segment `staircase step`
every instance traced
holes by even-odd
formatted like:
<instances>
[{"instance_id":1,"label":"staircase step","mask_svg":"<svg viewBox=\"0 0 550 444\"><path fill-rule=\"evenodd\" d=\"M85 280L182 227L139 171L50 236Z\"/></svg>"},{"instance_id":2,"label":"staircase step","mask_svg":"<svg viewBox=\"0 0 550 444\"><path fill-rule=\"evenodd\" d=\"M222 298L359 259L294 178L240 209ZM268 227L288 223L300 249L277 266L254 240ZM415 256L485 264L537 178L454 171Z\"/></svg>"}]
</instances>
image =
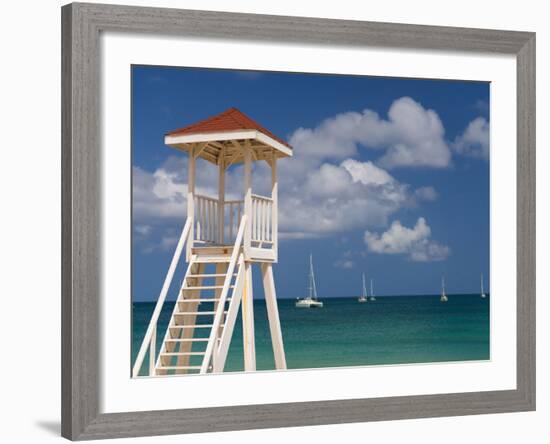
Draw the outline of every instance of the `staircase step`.
<instances>
[{"instance_id":1,"label":"staircase step","mask_svg":"<svg viewBox=\"0 0 550 444\"><path fill-rule=\"evenodd\" d=\"M198 324L194 325L176 325L168 327L171 329L180 329L199 328L209 328L213 327L213 324ZM220 327L222 328L226 325L224 324L220 324Z\"/></svg>"},{"instance_id":2,"label":"staircase step","mask_svg":"<svg viewBox=\"0 0 550 444\"><path fill-rule=\"evenodd\" d=\"M165 356L169 357L174 356L196 356L203 355L206 353L204 352L164 352L166 353L161 353L161 356Z\"/></svg>"},{"instance_id":3,"label":"staircase step","mask_svg":"<svg viewBox=\"0 0 550 444\"><path fill-rule=\"evenodd\" d=\"M201 368L201 366L159 366L158 365L157 370L200 370Z\"/></svg>"},{"instance_id":4,"label":"staircase step","mask_svg":"<svg viewBox=\"0 0 550 444\"><path fill-rule=\"evenodd\" d=\"M215 315L216 311L198 311L196 312L184 312L174 313L175 316L196 315ZM226 312L228 311L224 311L224 314L228 313Z\"/></svg>"},{"instance_id":5,"label":"staircase step","mask_svg":"<svg viewBox=\"0 0 550 444\"><path fill-rule=\"evenodd\" d=\"M166 339L165 343L166 342L208 342L209 338L179 338L175 339Z\"/></svg>"},{"instance_id":6,"label":"staircase step","mask_svg":"<svg viewBox=\"0 0 550 444\"><path fill-rule=\"evenodd\" d=\"M179 303L194 302L214 302L219 301L222 299L220 298L199 298L187 299L188 298L176 301ZM228 298L227 297L226 302L230 302L232 298Z\"/></svg>"},{"instance_id":7,"label":"staircase step","mask_svg":"<svg viewBox=\"0 0 550 444\"><path fill-rule=\"evenodd\" d=\"M219 274L213 273L215 274L191 274L186 277L189 278L201 278L220 277L225 277L226 275L225 273ZM233 276L237 276L237 273L234 273Z\"/></svg>"},{"instance_id":8,"label":"staircase step","mask_svg":"<svg viewBox=\"0 0 550 444\"><path fill-rule=\"evenodd\" d=\"M228 245L210 245L196 246L192 248L192 253L198 256L202 254L231 254L231 253L235 245L226 244Z\"/></svg>"},{"instance_id":9,"label":"staircase step","mask_svg":"<svg viewBox=\"0 0 550 444\"><path fill-rule=\"evenodd\" d=\"M230 262L230 256L228 255L218 255L214 256L199 256L195 259L194 263L225 263Z\"/></svg>"},{"instance_id":10,"label":"staircase step","mask_svg":"<svg viewBox=\"0 0 550 444\"><path fill-rule=\"evenodd\" d=\"M180 329L199 328L210 328L214 325L212 324L202 324L198 325L178 325L168 327L171 329Z\"/></svg>"},{"instance_id":11,"label":"staircase step","mask_svg":"<svg viewBox=\"0 0 550 444\"><path fill-rule=\"evenodd\" d=\"M182 291L197 290L203 290L222 289L223 287L223 285L207 285L205 286L190 286L182 288ZM233 284L228 287L230 288L234 288Z\"/></svg>"}]
</instances>

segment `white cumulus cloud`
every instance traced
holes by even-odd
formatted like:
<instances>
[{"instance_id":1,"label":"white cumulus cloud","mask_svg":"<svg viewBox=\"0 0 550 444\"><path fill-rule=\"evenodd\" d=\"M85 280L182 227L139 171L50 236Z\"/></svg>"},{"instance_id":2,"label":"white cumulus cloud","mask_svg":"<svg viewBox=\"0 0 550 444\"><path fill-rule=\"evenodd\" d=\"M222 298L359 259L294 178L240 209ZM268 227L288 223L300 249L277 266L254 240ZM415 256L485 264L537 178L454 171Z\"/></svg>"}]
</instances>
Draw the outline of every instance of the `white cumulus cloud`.
<instances>
[{"instance_id":1,"label":"white cumulus cloud","mask_svg":"<svg viewBox=\"0 0 550 444\"><path fill-rule=\"evenodd\" d=\"M456 138L453 144L453 148L458 154L485 159L489 159L490 135L490 126L488 121L483 117L478 117L469 123L464 132Z\"/></svg>"},{"instance_id":2,"label":"white cumulus cloud","mask_svg":"<svg viewBox=\"0 0 550 444\"><path fill-rule=\"evenodd\" d=\"M407 255L411 260L421 262L434 261L438 261L446 259L450 253L449 247L442 245L431 239L431 229L424 218L420 217L413 228L404 227L398 219L392 223L388 230L380 234L368 231L365 232L364 239L369 251L374 253L383 254L400 254Z\"/></svg>"},{"instance_id":3,"label":"white cumulus cloud","mask_svg":"<svg viewBox=\"0 0 550 444\"><path fill-rule=\"evenodd\" d=\"M350 269L354 268L355 264L352 260L346 259L338 259L334 264L337 268L346 269Z\"/></svg>"},{"instance_id":4,"label":"white cumulus cloud","mask_svg":"<svg viewBox=\"0 0 550 444\"><path fill-rule=\"evenodd\" d=\"M434 187L428 186L423 186L425 187L420 187L415 190L414 194L417 199L421 201L434 201L436 200L438 196L437 192Z\"/></svg>"},{"instance_id":5,"label":"white cumulus cloud","mask_svg":"<svg viewBox=\"0 0 550 444\"><path fill-rule=\"evenodd\" d=\"M361 112L346 112L326 119L314 128L300 128L293 133L289 140L291 145L303 152L311 159L320 157L330 159L342 159L355 155L359 146L382 151L377 163L384 168L422 166L442 168L450 164L451 152L444 138L444 127L438 115L434 110L426 109L418 102L409 97L401 97L393 102L389 109L387 119L381 118L377 112L367 109Z\"/></svg>"},{"instance_id":6,"label":"white cumulus cloud","mask_svg":"<svg viewBox=\"0 0 550 444\"><path fill-rule=\"evenodd\" d=\"M313 168L304 176L287 180L286 174L280 179L279 226L283 237L314 237L366 227L381 226L387 224L388 217L406 204L410 197L409 187L399 182L385 171L370 162L362 162L351 159L347 159L338 165L323 163L318 168Z\"/></svg>"}]
</instances>

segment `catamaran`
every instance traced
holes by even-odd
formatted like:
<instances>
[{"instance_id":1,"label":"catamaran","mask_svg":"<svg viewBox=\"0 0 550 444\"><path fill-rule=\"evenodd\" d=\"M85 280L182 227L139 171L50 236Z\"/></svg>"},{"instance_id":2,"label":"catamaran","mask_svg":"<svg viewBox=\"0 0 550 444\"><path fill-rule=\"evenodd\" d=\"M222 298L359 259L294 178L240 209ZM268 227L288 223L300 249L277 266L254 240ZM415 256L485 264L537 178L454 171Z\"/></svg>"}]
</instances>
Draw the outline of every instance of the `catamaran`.
<instances>
[{"instance_id":1,"label":"catamaran","mask_svg":"<svg viewBox=\"0 0 550 444\"><path fill-rule=\"evenodd\" d=\"M323 302L317 300L317 295L316 286L314 272L313 267L312 256L310 253L310 261L309 284L309 288L308 286L309 293L307 297L300 299L298 298L295 304L296 307L301 308L319 308L323 307Z\"/></svg>"},{"instance_id":2,"label":"catamaran","mask_svg":"<svg viewBox=\"0 0 550 444\"><path fill-rule=\"evenodd\" d=\"M484 291L483 274L481 274L481 294L480 292L481 298L486 298L486 295Z\"/></svg>"},{"instance_id":3,"label":"catamaran","mask_svg":"<svg viewBox=\"0 0 550 444\"><path fill-rule=\"evenodd\" d=\"M363 272L362 277L362 293L358 300L359 303L364 303L368 301L368 295L366 289L365 280L365 276Z\"/></svg>"},{"instance_id":4,"label":"catamaran","mask_svg":"<svg viewBox=\"0 0 550 444\"><path fill-rule=\"evenodd\" d=\"M376 299L375 294L374 296L373 285L373 279L370 279L370 291L371 295L370 297L370 301L375 301Z\"/></svg>"},{"instance_id":5,"label":"catamaran","mask_svg":"<svg viewBox=\"0 0 550 444\"><path fill-rule=\"evenodd\" d=\"M440 301L443 302L447 302L448 300L448 298L445 292L445 280L443 275L441 281L442 287Z\"/></svg>"}]
</instances>

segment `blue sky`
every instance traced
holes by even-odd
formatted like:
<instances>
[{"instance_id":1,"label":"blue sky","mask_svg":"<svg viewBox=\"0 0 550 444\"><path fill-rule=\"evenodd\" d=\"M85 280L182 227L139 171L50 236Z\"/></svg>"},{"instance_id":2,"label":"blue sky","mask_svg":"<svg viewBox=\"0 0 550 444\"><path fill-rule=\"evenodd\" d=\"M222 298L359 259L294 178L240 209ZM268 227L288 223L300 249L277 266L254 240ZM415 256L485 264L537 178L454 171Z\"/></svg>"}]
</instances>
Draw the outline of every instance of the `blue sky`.
<instances>
[{"instance_id":1,"label":"blue sky","mask_svg":"<svg viewBox=\"0 0 550 444\"><path fill-rule=\"evenodd\" d=\"M294 298L306 294L309 252L314 255L319 297L355 296L361 291L361 272L374 279L377 295L437 294L441 274L445 274L449 293L479 292L479 275L482 271L489 286L489 83L477 82L349 76L134 66L132 70L132 166L133 170L132 295L134 301L156 300L185 218L186 154L163 145L164 133L235 107L293 145L295 156L280 161L280 226L279 261L274 270L278 296ZM216 173L211 165L200 163L197 175L199 189L212 195L216 187ZM229 193L241 193L241 166L229 170ZM266 167L258 164L254 170L253 191L264 192ZM180 266L175 281L179 282L185 270ZM259 276L255 276L256 288L261 288Z\"/></svg>"}]
</instances>

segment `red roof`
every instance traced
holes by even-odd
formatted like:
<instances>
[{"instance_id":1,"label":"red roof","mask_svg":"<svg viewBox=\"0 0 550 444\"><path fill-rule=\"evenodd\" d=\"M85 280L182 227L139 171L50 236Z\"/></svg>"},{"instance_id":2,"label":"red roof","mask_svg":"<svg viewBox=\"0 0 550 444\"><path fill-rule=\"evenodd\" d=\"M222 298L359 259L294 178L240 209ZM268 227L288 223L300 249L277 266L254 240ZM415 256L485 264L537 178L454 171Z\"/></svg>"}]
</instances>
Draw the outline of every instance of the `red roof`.
<instances>
[{"instance_id":1,"label":"red roof","mask_svg":"<svg viewBox=\"0 0 550 444\"><path fill-rule=\"evenodd\" d=\"M257 130L290 148L292 148L289 144L266 129L236 108L233 107L221 113L190 125L167 133L166 135L180 135L240 130Z\"/></svg>"}]
</instances>

